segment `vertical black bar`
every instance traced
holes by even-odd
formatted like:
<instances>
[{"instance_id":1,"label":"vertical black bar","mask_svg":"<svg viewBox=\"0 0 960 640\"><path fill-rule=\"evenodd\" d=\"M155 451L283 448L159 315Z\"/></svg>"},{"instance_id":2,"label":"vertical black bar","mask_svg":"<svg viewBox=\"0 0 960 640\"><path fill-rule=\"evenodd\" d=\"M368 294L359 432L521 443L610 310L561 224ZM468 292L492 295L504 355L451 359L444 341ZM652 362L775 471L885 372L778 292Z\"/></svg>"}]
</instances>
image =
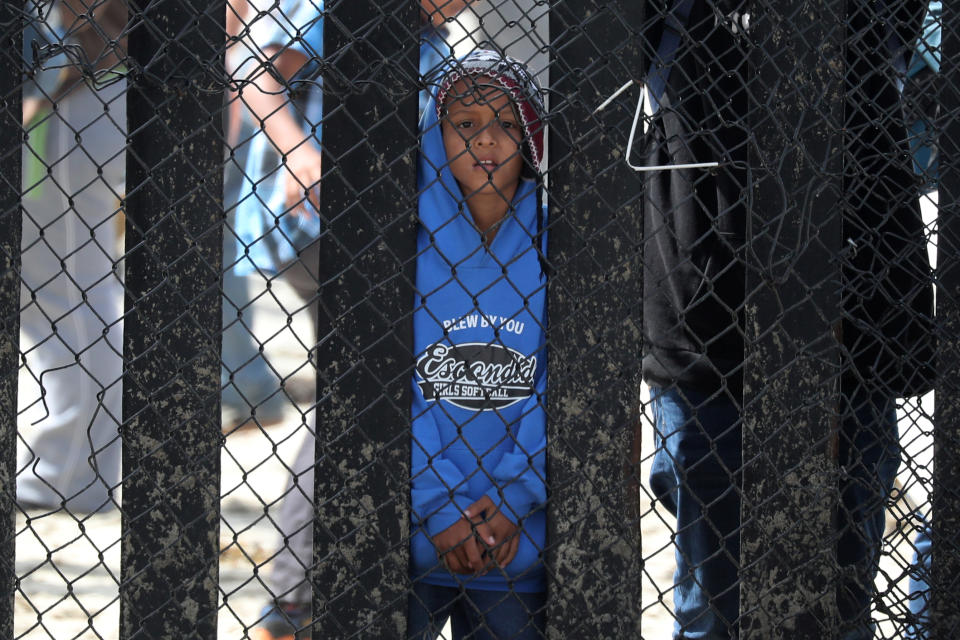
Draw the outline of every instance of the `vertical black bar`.
<instances>
[{"instance_id":1,"label":"vertical black bar","mask_svg":"<svg viewBox=\"0 0 960 640\"><path fill-rule=\"evenodd\" d=\"M0 584L6 586L0 605L0 637L13 637L15 566L16 500L17 401L19 361L19 342L20 250L22 218L20 204L22 168L21 156L22 134L22 34L23 24L19 4L5 1L0 8L0 23L3 51L0 55L0 171L0 284L0 320L3 324L0 336L0 451L0 523L7 523L0 535Z\"/></svg>"},{"instance_id":2,"label":"vertical black bar","mask_svg":"<svg viewBox=\"0 0 960 640\"><path fill-rule=\"evenodd\" d=\"M939 349L938 380L935 396L934 437L934 477L932 503L932 538L930 639L945 640L960 637L960 608L957 604L957 595L960 590L960 459L960 326L960 217L960 134L960 67L957 56L960 52L960 17L952 6L942 14L942 87L939 93L941 117L939 121L940 173L937 262L937 319Z\"/></svg>"},{"instance_id":3,"label":"vertical black bar","mask_svg":"<svg viewBox=\"0 0 960 640\"><path fill-rule=\"evenodd\" d=\"M563 0L551 4L550 35L549 236L548 261L553 269L549 282L548 447L548 638L640 638L640 579L642 568L634 445L639 409L641 331L641 181L622 161L636 94L628 93L596 115L592 112L621 86L641 72L640 1Z\"/></svg>"},{"instance_id":4,"label":"vertical black bar","mask_svg":"<svg viewBox=\"0 0 960 640\"><path fill-rule=\"evenodd\" d=\"M835 552L830 544L833 512L839 494L830 439L837 409L840 360L834 326L840 316L838 252L841 238L841 127L844 97L843 57L844 0L773 0L754 12L751 29L756 46L750 51L751 67L749 129L753 134L749 172L751 188L748 216L744 393L742 526L741 533L741 639L829 639L835 627Z\"/></svg>"},{"instance_id":5,"label":"vertical black bar","mask_svg":"<svg viewBox=\"0 0 960 640\"><path fill-rule=\"evenodd\" d=\"M419 56L419 3L402 0L342 0L326 3L324 23L324 92L322 214L325 229L321 238L319 339L317 361L318 385L313 587L314 637L347 638L405 638L410 524L409 499L413 291L416 238L417 79Z\"/></svg>"},{"instance_id":6,"label":"vertical black bar","mask_svg":"<svg viewBox=\"0 0 960 640\"><path fill-rule=\"evenodd\" d=\"M147 4L138 0L130 4L132 31L129 37L131 77L127 99L130 141L127 153L126 244L125 271L126 288L123 409L123 460L121 638L191 638L212 640L216 636L219 529L220 362L222 223L222 90L225 5L223 1L185 0Z\"/></svg>"}]
</instances>

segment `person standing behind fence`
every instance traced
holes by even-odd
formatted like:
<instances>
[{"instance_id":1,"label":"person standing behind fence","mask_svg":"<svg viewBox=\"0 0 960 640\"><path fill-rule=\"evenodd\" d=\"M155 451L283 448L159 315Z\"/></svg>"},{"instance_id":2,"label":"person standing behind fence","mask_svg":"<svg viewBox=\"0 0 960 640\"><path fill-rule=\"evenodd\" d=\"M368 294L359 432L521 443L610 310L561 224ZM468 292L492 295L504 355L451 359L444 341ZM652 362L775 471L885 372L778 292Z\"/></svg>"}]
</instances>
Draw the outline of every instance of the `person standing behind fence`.
<instances>
[{"instance_id":1,"label":"person standing behind fence","mask_svg":"<svg viewBox=\"0 0 960 640\"><path fill-rule=\"evenodd\" d=\"M322 51L322 1L283 0L266 12L256 12L244 42L250 48L247 64L238 66L235 77L244 79L241 97L262 131L250 141L244 178L237 200L235 233L238 239L235 273L285 277L305 304L308 315L316 324L318 282L320 221L317 210L321 173L321 137L322 97L318 67ZM251 633L252 640L280 640L309 637L311 595L307 575L312 559L314 438L306 437L291 468L292 475L276 519L284 541L272 561L266 584L274 599L264 607ZM444 24L462 11L471 0L419 0L424 27L420 34L420 74L427 79L452 55ZM306 337L299 338L303 344L311 344ZM306 424L313 421L313 415L304 418Z\"/></svg>"},{"instance_id":2,"label":"person standing behind fence","mask_svg":"<svg viewBox=\"0 0 960 640\"><path fill-rule=\"evenodd\" d=\"M121 37L128 19L124 0L104 0L91 7L76 0L60 0L39 5L58 14L65 33L64 41L72 55L46 105L41 106L26 127L24 158L21 314L20 324L26 374L39 384L41 395L22 398L18 428L22 442L18 454L17 495L22 506L51 509L63 506L75 514L111 508L120 473L120 451L123 283L119 267L122 220L120 204L124 194L124 150L126 142L126 105L123 61L125 42Z\"/></svg>"},{"instance_id":3,"label":"person standing behind fence","mask_svg":"<svg viewBox=\"0 0 960 640\"><path fill-rule=\"evenodd\" d=\"M237 238L236 259L231 269L236 277L257 273L266 278L284 276L304 306L286 313L304 312L316 326L319 217L316 209L321 171L321 141L322 97L318 67L323 52L322 27L323 3L306 0L284 0L262 12L254 1L246 26L248 33L229 54L232 59L242 61L232 73L240 85L238 95L251 116L254 133L246 144L245 162L238 192L227 199L236 203L232 234ZM278 550L265 585L280 605L268 605L250 633L253 640L292 638L295 630L309 623L309 610L298 607L310 555L312 501L305 492L312 487L312 474L306 476L313 463L313 438L307 438L292 468L295 484L288 485L277 520L285 544ZM225 363L236 355L224 351ZM309 345L311 338L303 335L299 341Z\"/></svg>"},{"instance_id":4,"label":"person standing behind fence","mask_svg":"<svg viewBox=\"0 0 960 640\"><path fill-rule=\"evenodd\" d=\"M236 82L226 92L224 116L226 147L224 174L224 208L227 220L223 236L223 301L222 306L223 328L221 335L221 387L222 431L227 434L242 426L255 424L251 416L255 410L257 426L267 426L281 421L289 404L287 397L280 388L277 375L268 362L251 330L253 311L251 293L254 277L237 275L233 266L238 260L238 243L233 231L236 227L237 199L243 195L243 184L251 143L257 140L257 130L250 112L243 104L236 90L243 82ZM240 39L253 13L253 6L246 0L229 0L225 32L229 38ZM226 68L231 78L238 80L237 69L241 68L252 58L243 46L228 46L226 54Z\"/></svg>"},{"instance_id":5,"label":"person standing behind fence","mask_svg":"<svg viewBox=\"0 0 960 640\"><path fill-rule=\"evenodd\" d=\"M411 548L413 589L409 596L408 639L435 640L450 617L455 638L511 638L519 640L543 637L545 617L545 578L541 555L545 547L546 353L546 276L543 268L544 226L539 165L543 152L543 107L539 88L523 64L495 52L482 50L471 53L447 70L422 118L418 182L419 229L414 322L415 373L413 377L411 482L413 530Z\"/></svg>"},{"instance_id":6,"label":"person standing behind fence","mask_svg":"<svg viewBox=\"0 0 960 640\"><path fill-rule=\"evenodd\" d=\"M905 113L910 130L910 146L915 172L920 175L925 192L938 189L939 183L939 150L937 122L940 110L937 97L936 79L939 73L942 55L942 1L932 0L929 4L924 18L922 34L916 43L915 51L909 67L903 93ZM909 607L912 618L907 625L904 637L910 640L926 640L930 634L930 576L932 557L932 530L928 514L922 519L922 527L914 542L915 551L910 573Z\"/></svg>"},{"instance_id":7,"label":"person standing behind fence","mask_svg":"<svg viewBox=\"0 0 960 640\"><path fill-rule=\"evenodd\" d=\"M719 161L717 171L690 169L652 171L646 174L643 377L650 386L657 447L649 481L657 498L676 517L674 597L675 638L719 640L738 637L739 600L741 441L743 395L746 213L749 102L743 79L750 77L746 52L749 17L727 12L705 0L674 0L659 27L647 37L659 46L646 83L653 115L646 145L647 166ZM914 395L930 387L932 294L915 181L896 142L906 140L891 60L900 51L889 49L892 23L903 29L909 19L893 20L891 6L858 2L849 5L845 124L848 133L843 184L843 238L856 250L843 254L842 322L836 324L842 339L843 374L840 381L838 463L844 470L839 487L841 506L833 539L841 571L836 580L836 599L843 640L859 640L873 637L870 609L884 526L884 509L900 459L894 405L896 396ZM911 42L909 27L899 34L900 42Z\"/></svg>"}]
</instances>

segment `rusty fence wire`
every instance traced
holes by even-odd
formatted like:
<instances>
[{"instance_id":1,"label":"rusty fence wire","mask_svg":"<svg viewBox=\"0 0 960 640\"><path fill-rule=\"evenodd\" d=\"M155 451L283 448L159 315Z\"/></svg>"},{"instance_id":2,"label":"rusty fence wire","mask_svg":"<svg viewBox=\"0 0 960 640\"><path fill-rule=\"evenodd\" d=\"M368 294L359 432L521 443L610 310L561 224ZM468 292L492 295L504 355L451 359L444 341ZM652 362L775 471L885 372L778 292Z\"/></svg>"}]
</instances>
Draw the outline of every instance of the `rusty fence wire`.
<instances>
[{"instance_id":1,"label":"rusty fence wire","mask_svg":"<svg viewBox=\"0 0 960 640\"><path fill-rule=\"evenodd\" d=\"M951 149L960 138L959 26L938 0L229 0L17 0L0 6L0 254L4 260L0 290L0 503L7 526L0 539L0 637L23 639L563 638L950 639L960 636L960 271L959 180Z\"/></svg>"}]
</instances>

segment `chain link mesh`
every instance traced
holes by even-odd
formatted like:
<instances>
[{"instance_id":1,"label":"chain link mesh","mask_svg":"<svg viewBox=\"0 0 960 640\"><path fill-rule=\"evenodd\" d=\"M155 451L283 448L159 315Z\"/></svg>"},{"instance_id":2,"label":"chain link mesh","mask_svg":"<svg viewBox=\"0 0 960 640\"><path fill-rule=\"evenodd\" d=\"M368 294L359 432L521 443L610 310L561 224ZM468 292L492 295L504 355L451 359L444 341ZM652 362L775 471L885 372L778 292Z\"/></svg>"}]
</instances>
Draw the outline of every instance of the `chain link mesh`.
<instances>
[{"instance_id":1,"label":"chain link mesh","mask_svg":"<svg viewBox=\"0 0 960 640\"><path fill-rule=\"evenodd\" d=\"M516 0L229 0L226 4L178 0L27 0L1 9L3 296L4 511L9 525L1 565L12 591L0 610L5 638L583 638L952 638L957 636L958 390L956 227L944 213L956 206L950 148L959 93L948 62L957 36L938 1Z\"/></svg>"}]
</instances>

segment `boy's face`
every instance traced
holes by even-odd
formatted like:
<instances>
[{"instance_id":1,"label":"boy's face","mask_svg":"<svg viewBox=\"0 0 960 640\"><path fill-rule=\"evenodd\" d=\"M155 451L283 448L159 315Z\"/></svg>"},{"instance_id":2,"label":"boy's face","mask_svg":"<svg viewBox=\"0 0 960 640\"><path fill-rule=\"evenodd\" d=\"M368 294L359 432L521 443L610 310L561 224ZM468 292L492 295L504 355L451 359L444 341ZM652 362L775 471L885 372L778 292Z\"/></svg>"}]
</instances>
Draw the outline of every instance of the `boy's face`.
<instances>
[{"instance_id":1,"label":"boy's face","mask_svg":"<svg viewBox=\"0 0 960 640\"><path fill-rule=\"evenodd\" d=\"M442 126L443 139L449 166L465 197L481 194L499 194L508 199L512 197L520 178L524 161L521 152L523 128L508 94L501 88L485 84L477 86L472 79L461 79L451 87Z\"/></svg>"}]
</instances>

